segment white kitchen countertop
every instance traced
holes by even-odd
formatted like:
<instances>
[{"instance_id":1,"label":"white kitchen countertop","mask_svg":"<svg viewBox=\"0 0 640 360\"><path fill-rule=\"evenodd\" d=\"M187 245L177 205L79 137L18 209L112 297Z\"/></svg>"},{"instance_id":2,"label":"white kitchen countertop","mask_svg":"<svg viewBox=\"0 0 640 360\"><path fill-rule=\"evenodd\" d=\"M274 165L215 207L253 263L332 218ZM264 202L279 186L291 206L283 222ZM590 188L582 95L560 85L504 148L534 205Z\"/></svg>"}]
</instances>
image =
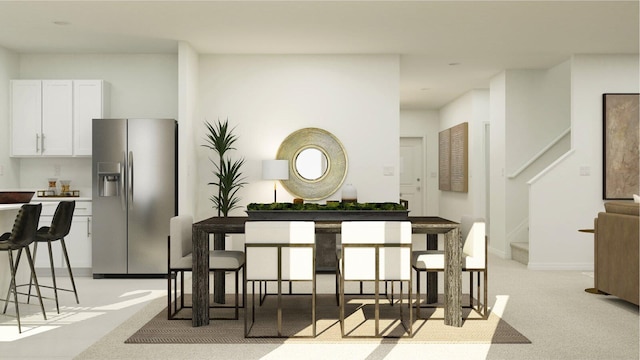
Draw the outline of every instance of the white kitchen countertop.
<instances>
[{"instance_id":1,"label":"white kitchen countertop","mask_svg":"<svg viewBox=\"0 0 640 360\"><path fill-rule=\"evenodd\" d=\"M32 198L32 202L49 202L56 201L54 202L65 201L90 201L93 199L90 197L39 197L35 196Z\"/></svg>"},{"instance_id":2,"label":"white kitchen countertop","mask_svg":"<svg viewBox=\"0 0 640 360\"><path fill-rule=\"evenodd\" d=\"M0 204L0 211L12 210L16 210L21 208L21 206L25 204L21 203L16 203L14 204ZM43 206L48 206L55 205L52 203L47 204L46 202L37 201L33 201L33 198L31 204L43 203Z\"/></svg>"}]
</instances>

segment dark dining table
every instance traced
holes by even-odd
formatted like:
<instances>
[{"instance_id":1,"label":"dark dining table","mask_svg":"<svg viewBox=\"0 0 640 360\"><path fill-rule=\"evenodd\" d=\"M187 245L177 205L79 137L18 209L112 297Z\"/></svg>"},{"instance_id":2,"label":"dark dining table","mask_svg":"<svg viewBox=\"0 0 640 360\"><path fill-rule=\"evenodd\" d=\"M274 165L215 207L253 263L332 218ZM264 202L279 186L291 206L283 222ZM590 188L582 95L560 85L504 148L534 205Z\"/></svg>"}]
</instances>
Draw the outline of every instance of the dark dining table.
<instances>
[{"instance_id":1,"label":"dark dining table","mask_svg":"<svg viewBox=\"0 0 640 360\"><path fill-rule=\"evenodd\" d=\"M245 230L245 223L252 220L247 217L212 217L193 224L192 229L193 240L192 307L192 325L195 327L209 325L209 296L210 292L209 277L209 234L214 234L214 249L224 249L224 240L225 234L242 234ZM462 297L461 293L462 277L462 250L460 232L458 223L439 217L430 216L424 217L409 216L406 220L410 221L412 226L412 234L427 234L427 249L437 249L437 234L444 234L445 269L444 274L444 295L445 299L444 308L445 313L444 320L445 325L457 327L462 327ZM321 220L314 220L316 234L338 234L341 230L341 220L336 220L325 221ZM435 302L437 298L437 273L429 273L427 279L427 303ZM214 278L214 299L224 299L225 286L224 281L224 273Z\"/></svg>"}]
</instances>

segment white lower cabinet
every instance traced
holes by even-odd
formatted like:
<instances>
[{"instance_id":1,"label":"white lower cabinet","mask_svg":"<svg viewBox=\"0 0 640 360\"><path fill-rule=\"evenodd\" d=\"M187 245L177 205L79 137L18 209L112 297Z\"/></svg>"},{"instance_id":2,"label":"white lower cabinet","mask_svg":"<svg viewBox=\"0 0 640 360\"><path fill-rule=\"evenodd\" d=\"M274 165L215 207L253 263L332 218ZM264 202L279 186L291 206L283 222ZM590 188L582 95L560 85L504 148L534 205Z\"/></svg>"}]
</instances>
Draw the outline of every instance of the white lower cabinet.
<instances>
[{"instance_id":1,"label":"white lower cabinet","mask_svg":"<svg viewBox=\"0 0 640 360\"><path fill-rule=\"evenodd\" d=\"M71 227L70 232L65 238L65 242L70 262L74 275L86 275L91 274L92 259L91 242L91 201L76 201L76 205ZM36 268L44 274L50 273L50 268L48 248L47 243L39 243L35 262ZM66 264L63 257L62 247L59 240L52 242L52 251L56 273L63 276L67 275ZM50 226L53 219L53 214L57 206L57 202L56 205L43 207L38 228L45 226Z\"/></svg>"}]
</instances>

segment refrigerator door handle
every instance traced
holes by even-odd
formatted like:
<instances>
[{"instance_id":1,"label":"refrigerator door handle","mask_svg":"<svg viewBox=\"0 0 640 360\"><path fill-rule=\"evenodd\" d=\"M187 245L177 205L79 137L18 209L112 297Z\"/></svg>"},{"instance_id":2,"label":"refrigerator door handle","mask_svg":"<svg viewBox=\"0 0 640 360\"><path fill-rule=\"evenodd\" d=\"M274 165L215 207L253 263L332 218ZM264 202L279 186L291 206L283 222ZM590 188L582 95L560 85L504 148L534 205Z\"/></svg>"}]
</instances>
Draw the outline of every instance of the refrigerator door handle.
<instances>
[{"instance_id":1,"label":"refrigerator door handle","mask_svg":"<svg viewBox=\"0 0 640 360\"><path fill-rule=\"evenodd\" d=\"M121 207L123 211L126 211L125 184L125 174L126 172L124 164L126 164L126 154L124 151L122 156L123 162L123 166L120 167L120 176L119 180L120 184L120 193Z\"/></svg>"},{"instance_id":2,"label":"refrigerator door handle","mask_svg":"<svg viewBox=\"0 0 640 360\"><path fill-rule=\"evenodd\" d=\"M128 165L128 177L129 197L128 201L129 207L131 210L133 208L133 204L134 190L133 192L134 184L134 175L133 152L129 150Z\"/></svg>"}]
</instances>

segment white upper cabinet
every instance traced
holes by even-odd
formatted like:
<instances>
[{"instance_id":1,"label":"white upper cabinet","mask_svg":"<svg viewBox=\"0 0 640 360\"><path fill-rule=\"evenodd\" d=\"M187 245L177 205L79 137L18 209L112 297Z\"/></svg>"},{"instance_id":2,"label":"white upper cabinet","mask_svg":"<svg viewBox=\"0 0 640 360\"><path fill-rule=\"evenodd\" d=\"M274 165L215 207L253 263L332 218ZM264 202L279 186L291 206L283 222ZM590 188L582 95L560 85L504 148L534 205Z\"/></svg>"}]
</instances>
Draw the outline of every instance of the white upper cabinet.
<instances>
[{"instance_id":1,"label":"white upper cabinet","mask_svg":"<svg viewBox=\"0 0 640 360\"><path fill-rule=\"evenodd\" d=\"M95 118L102 118L106 115L104 109L104 91L105 83L101 80L75 80L73 83L74 126L73 133L74 134L73 147L74 155L79 156L90 156L92 153L92 120Z\"/></svg>"},{"instance_id":2,"label":"white upper cabinet","mask_svg":"<svg viewBox=\"0 0 640 360\"><path fill-rule=\"evenodd\" d=\"M11 155L16 156L36 156L41 154L40 148L41 144L42 98L42 82L37 80L12 80L11 83Z\"/></svg>"},{"instance_id":3,"label":"white upper cabinet","mask_svg":"<svg viewBox=\"0 0 640 360\"><path fill-rule=\"evenodd\" d=\"M42 82L42 121L41 144L40 148L42 156L69 156L73 155L72 139L73 129L73 88L72 81L68 80L47 80Z\"/></svg>"},{"instance_id":4,"label":"white upper cabinet","mask_svg":"<svg viewBox=\"0 0 640 360\"><path fill-rule=\"evenodd\" d=\"M99 118L104 116L104 81L100 80L11 80L11 155L17 157L44 156L91 156L91 124L93 118Z\"/></svg>"}]
</instances>

